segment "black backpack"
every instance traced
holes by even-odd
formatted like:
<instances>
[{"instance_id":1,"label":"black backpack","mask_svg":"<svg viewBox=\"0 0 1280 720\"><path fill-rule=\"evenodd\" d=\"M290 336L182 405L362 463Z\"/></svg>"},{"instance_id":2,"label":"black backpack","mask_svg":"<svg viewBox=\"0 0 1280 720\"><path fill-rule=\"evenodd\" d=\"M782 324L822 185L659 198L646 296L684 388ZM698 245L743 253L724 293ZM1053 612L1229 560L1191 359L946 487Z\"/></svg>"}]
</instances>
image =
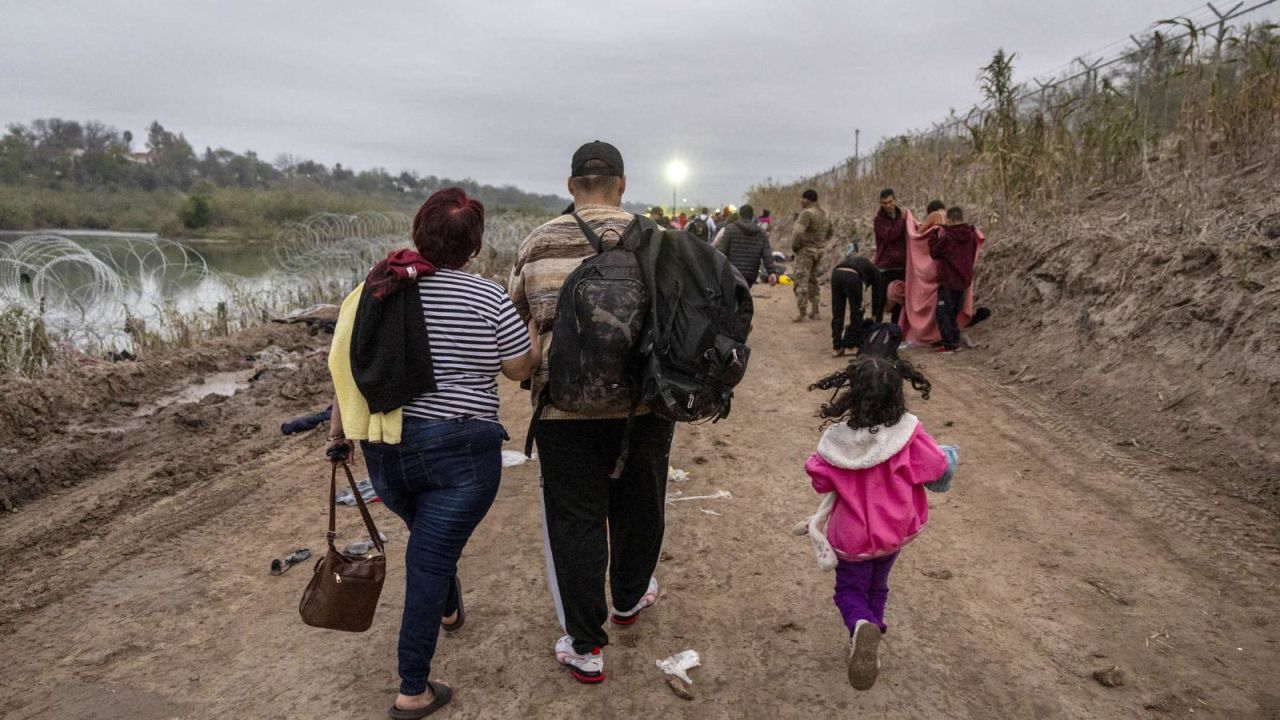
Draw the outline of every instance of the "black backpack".
<instances>
[{"instance_id":1,"label":"black backpack","mask_svg":"<svg viewBox=\"0 0 1280 720\"><path fill-rule=\"evenodd\" d=\"M640 251L640 266L652 305L644 341L640 348L642 400L652 412L675 421L688 422L703 420L717 421L729 415L733 390L745 374L750 352L746 344L754 309L748 284L723 254L688 231L655 231L647 233Z\"/></svg>"},{"instance_id":2,"label":"black backpack","mask_svg":"<svg viewBox=\"0 0 1280 720\"><path fill-rule=\"evenodd\" d=\"M750 351L745 344L754 311L748 285L722 254L707 243L686 231L666 230L637 215L614 248L605 251L598 235L575 213L575 219L597 252L569 274L558 296L548 368L549 381L534 411L526 441L526 456L531 454L536 427L547 404L572 412L627 412L630 418L643 402L654 414L676 421L718 420L728 416L734 388L744 376ZM619 476L629 450L629 427L613 477Z\"/></svg>"},{"instance_id":3,"label":"black backpack","mask_svg":"<svg viewBox=\"0 0 1280 720\"><path fill-rule=\"evenodd\" d=\"M685 226L685 231L705 242L709 240L709 224L699 217L695 217Z\"/></svg>"},{"instance_id":4,"label":"black backpack","mask_svg":"<svg viewBox=\"0 0 1280 720\"><path fill-rule=\"evenodd\" d=\"M638 215L625 230L615 246L605 250L602 240L575 212L573 216L597 254L586 259L567 277L559 293L553 327L553 339L548 358L549 381L547 401L558 409L573 413L602 414L633 410L638 401L636 350L651 304L637 254L645 227Z\"/></svg>"},{"instance_id":5,"label":"black backpack","mask_svg":"<svg viewBox=\"0 0 1280 720\"><path fill-rule=\"evenodd\" d=\"M898 325L890 323L882 323L869 329L859 346L859 355L873 356L896 360L898 356L898 349L902 340L902 331Z\"/></svg>"}]
</instances>

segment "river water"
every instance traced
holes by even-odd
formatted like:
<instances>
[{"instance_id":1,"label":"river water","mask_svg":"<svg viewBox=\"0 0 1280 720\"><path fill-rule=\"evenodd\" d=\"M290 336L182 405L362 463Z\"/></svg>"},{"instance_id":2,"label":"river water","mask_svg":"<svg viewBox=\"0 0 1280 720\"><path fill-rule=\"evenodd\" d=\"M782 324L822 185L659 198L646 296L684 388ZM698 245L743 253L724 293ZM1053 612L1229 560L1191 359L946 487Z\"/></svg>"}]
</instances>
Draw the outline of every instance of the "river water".
<instances>
[{"instance_id":1,"label":"river water","mask_svg":"<svg viewBox=\"0 0 1280 720\"><path fill-rule=\"evenodd\" d=\"M138 341L169 341L231 331L319 302L336 302L362 279L368 268L392 248L409 246L409 217L399 213L364 213L357 215L320 214L284 228L269 242L233 242L213 240L170 240L153 234L78 230L45 230L29 233L0 232L0 313L20 312L24 318L40 316L56 337L90 353L135 349ZM486 222L484 251L466 269L499 280L510 266L520 240L542 220L537 218L497 215Z\"/></svg>"}]
</instances>

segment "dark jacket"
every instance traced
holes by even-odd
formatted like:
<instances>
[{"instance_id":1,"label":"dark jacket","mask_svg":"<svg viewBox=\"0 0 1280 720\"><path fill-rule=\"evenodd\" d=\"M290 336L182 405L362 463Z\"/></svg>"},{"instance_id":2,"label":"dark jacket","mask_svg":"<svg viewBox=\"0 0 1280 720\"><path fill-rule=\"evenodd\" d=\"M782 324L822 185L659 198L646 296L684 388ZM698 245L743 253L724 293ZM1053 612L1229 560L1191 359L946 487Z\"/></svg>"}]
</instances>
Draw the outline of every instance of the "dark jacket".
<instances>
[{"instance_id":1,"label":"dark jacket","mask_svg":"<svg viewBox=\"0 0 1280 720\"><path fill-rule=\"evenodd\" d=\"M907 237L906 214L898 207L895 216L888 216L881 210L876 213L873 222L876 241L875 265L882 269L897 269L904 268L906 263L906 249Z\"/></svg>"},{"instance_id":2,"label":"dark jacket","mask_svg":"<svg viewBox=\"0 0 1280 720\"><path fill-rule=\"evenodd\" d=\"M776 274L777 270L772 255L772 250L765 232L753 220L737 220L727 225L717 247L750 285L755 283L762 263L769 274Z\"/></svg>"},{"instance_id":3,"label":"dark jacket","mask_svg":"<svg viewBox=\"0 0 1280 720\"><path fill-rule=\"evenodd\" d=\"M954 291L965 291L972 281L978 244L978 235L974 226L967 224L945 225L929 238L930 256L936 261L939 286Z\"/></svg>"},{"instance_id":4,"label":"dark jacket","mask_svg":"<svg viewBox=\"0 0 1280 720\"><path fill-rule=\"evenodd\" d=\"M836 265L836 269L843 268L854 270L860 277L865 287L877 287L881 281L881 272L872 261L862 255L852 254L847 255Z\"/></svg>"},{"instance_id":5,"label":"dark jacket","mask_svg":"<svg viewBox=\"0 0 1280 720\"><path fill-rule=\"evenodd\" d=\"M371 412L384 413L402 407L421 394L437 391L423 309L416 283L409 287L392 292L379 301L367 287L361 293L353 327L350 353L353 377Z\"/></svg>"}]
</instances>

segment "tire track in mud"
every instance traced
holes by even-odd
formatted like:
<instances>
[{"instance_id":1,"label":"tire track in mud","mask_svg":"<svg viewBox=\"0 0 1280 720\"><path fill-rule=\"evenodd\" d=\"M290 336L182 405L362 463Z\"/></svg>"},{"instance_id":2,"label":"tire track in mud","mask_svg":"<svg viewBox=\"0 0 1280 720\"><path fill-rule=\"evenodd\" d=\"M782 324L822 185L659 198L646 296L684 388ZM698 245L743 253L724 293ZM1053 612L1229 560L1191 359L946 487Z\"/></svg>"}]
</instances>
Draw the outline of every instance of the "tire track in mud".
<instances>
[{"instance_id":1,"label":"tire track in mud","mask_svg":"<svg viewBox=\"0 0 1280 720\"><path fill-rule=\"evenodd\" d=\"M1117 508L1152 518L1164 528L1178 528L1203 551L1197 556L1169 547L1172 552L1192 560L1203 560L1206 555L1228 558L1230 563L1202 563L1221 581L1257 591L1275 587L1280 565L1280 539L1262 529L1271 526L1264 511L1225 495L1215 502L1205 489L1188 484L1194 475L1181 478L1158 472L1150 462L1141 462L1130 453L1099 440L1107 431L1096 427L1086 418L1071 418L1066 412L1053 412L1045 399L1031 397L1017 388L1000 385L975 367L957 364L949 370L988 391L990 397L1003 399L1008 416L1023 419L1047 431L1073 451L1086 455L1089 460L1071 467L1073 478L1089 486L1092 491L1111 498ZM1230 567L1229 573L1220 569Z\"/></svg>"}]
</instances>

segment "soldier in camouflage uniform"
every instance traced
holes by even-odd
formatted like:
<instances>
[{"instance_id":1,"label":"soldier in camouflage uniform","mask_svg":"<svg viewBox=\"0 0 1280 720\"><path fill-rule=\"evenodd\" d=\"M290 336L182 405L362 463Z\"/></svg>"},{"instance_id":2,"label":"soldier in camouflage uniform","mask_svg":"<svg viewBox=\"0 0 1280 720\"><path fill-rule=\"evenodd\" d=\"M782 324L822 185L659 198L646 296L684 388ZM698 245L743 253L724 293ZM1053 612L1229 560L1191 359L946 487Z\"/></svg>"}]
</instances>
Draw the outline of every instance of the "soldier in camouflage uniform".
<instances>
[{"instance_id":1,"label":"soldier in camouflage uniform","mask_svg":"<svg viewBox=\"0 0 1280 720\"><path fill-rule=\"evenodd\" d=\"M802 210L793 227L792 249L795 255L795 261L791 272L799 315L793 321L800 322L805 319L806 308L810 308L808 317L816 320L819 316L819 265L828 240L832 237L833 228L825 210L819 205L816 190L808 189L802 194L801 201Z\"/></svg>"}]
</instances>

